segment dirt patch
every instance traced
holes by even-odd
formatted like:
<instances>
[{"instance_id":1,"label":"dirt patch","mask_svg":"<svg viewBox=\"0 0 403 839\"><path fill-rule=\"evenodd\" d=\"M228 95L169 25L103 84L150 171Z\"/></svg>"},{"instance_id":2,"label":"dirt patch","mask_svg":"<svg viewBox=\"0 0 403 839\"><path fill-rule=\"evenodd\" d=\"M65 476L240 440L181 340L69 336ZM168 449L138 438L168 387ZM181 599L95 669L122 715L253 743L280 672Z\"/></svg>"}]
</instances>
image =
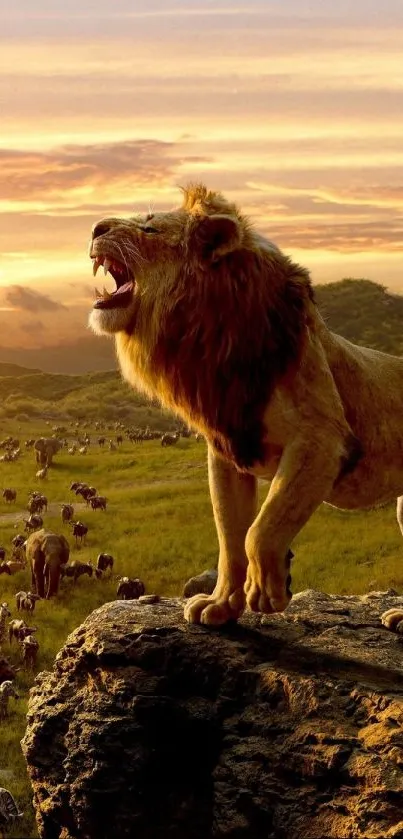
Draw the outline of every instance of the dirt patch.
<instances>
[{"instance_id":1,"label":"dirt patch","mask_svg":"<svg viewBox=\"0 0 403 839\"><path fill-rule=\"evenodd\" d=\"M0 523L9 522L21 522L29 517L29 514L27 510L22 510L22 511L0 514ZM61 503L63 502L53 502L48 504L48 508L46 512L53 515L60 515ZM74 512L89 509L85 503L73 503L74 508Z\"/></svg>"}]
</instances>

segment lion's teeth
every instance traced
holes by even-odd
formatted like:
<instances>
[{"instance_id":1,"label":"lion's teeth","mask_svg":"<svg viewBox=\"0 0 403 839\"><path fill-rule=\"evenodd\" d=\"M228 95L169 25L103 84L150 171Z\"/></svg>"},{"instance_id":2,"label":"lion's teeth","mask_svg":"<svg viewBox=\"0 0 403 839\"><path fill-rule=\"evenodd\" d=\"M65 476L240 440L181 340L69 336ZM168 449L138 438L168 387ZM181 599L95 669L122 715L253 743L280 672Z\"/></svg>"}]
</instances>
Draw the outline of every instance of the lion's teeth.
<instances>
[{"instance_id":1,"label":"lion's teeth","mask_svg":"<svg viewBox=\"0 0 403 839\"><path fill-rule=\"evenodd\" d=\"M104 262L104 275L106 276L108 272L108 271L112 264L112 260L111 260L107 257L105 257Z\"/></svg>"},{"instance_id":2,"label":"lion's teeth","mask_svg":"<svg viewBox=\"0 0 403 839\"><path fill-rule=\"evenodd\" d=\"M97 299L102 298L102 294L95 286L95 291L96 297Z\"/></svg>"},{"instance_id":3,"label":"lion's teeth","mask_svg":"<svg viewBox=\"0 0 403 839\"><path fill-rule=\"evenodd\" d=\"M102 263L102 259L98 258L100 257L95 257L95 259L93 261L93 274L95 278L98 269Z\"/></svg>"},{"instance_id":4,"label":"lion's teeth","mask_svg":"<svg viewBox=\"0 0 403 839\"><path fill-rule=\"evenodd\" d=\"M104 285L103 290L103 295L105 298L109 298L113 295L107 291L109 290L107 290Z\"/></svg>"}]
</instances>

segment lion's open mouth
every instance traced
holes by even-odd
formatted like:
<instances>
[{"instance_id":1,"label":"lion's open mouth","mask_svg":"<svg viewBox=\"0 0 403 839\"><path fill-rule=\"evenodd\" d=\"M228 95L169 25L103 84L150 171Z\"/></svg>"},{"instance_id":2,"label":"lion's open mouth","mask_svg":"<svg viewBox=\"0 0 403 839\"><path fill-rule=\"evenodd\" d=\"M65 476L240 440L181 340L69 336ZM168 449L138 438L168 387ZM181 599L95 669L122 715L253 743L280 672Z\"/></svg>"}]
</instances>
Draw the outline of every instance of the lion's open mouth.
<instances>
[{"instance_id":1,"label":"lion's open mouth","mask_svg":"<svg viewBox=\"0 0 403 839\"><path fill-rule=\"evenodd\" d=\"M104 286L102 293L95 287L96 299L93 304L93 308L114 308L127 306L131 301L135 283L134 279L131 275L127 266L112 258L107 255L101 256L93 256L93 274L95 278L98 269L102 264L105 276L109 273L113 278L116 284L116 290L110 293Z\"/></svg>"}]
</instances>

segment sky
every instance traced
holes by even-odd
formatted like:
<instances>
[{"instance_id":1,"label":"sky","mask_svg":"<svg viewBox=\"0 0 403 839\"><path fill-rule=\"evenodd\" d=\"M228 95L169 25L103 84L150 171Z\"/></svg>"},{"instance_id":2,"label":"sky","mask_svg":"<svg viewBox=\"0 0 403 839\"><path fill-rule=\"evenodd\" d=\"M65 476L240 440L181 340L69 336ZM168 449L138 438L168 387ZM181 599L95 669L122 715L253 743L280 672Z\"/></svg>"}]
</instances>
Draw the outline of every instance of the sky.
<instances>
[{"instance_id":1,"label":"sky","mask_svg":"<svg viewBox=\"0 0 403 839\"><path fill-rule=\"evenodd\" d=\"M85 335L94 284L87 250L91 226L99 217L175 207L181 200L179 187L197 179L236 202L260 230L310 271L314 284L362 276L403 294L403 3L399 0L203 0L17 0L0 0L0 346L49 347Z\"/></svg>"}]
</instances>

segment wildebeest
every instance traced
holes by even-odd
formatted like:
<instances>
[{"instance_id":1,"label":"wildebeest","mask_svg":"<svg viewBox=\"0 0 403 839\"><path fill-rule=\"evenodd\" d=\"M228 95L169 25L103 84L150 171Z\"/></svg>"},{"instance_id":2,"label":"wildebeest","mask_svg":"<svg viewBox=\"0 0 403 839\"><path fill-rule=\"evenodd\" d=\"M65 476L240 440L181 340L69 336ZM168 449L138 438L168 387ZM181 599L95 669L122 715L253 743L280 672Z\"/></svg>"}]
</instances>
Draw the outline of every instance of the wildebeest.
<instances>
[{"instance_id":1,"label":"wildebeest","mask_svg":"<svg viewBox=\"0 0 403 839\"><path fill-rule=\"evenodd\" d=\"M7 789L0 787L0 828L3 832L8 831L9 826L11 828L16 820L23 817L24 813L19 810L15 800L12 795ZM18 699L18 696L14 697Z\"/></svg>"},{"instance_id":2,"label":"wildebeest","mask_svg":"<svg viewBox=\"0 0 403 839\"><path fill-rule=\"evenodd\" d=\"M117 599L127 600L132 599L137 599L145 593L145 587L143 582L138 578L132 579L128 577L118 577Z\"/></svg>"},{"instance_id":3,"label":"wildebeest","mask_svg":"<svg viewBox=\"0 0 403 839\"><path fill-rule=\"evenodd\" d=\"M5 500L7 503L16 502L17 492L15 489L10 488L5 488L3 491L2 496Z\"/></svg>"},{"instance_id":4,"label":"wildebeest","mask_svg":"<svg viewBox=\"0 0 403 839\"><path fill-rule=\"evenodd\" d=\"M5 680L0 685L0 719L5 719L8 714L8 703L10 696L18 700L19 696L12 682L13 681Z\"/></svg>"},{"instance_id":5,"label":"wildebeest","mask_svg":"<svg viewBox=\"0 0 403 839\"><path fill-rule=\"evenodd\" d=\"M0 573L13 574L17 573L25 569L26 565L25 561L15 559L5 561L0 563Z\"/></svg>"},{"instance_id":6,"label":"wildebeest","mask_svg":"<svg viewBox=\"0 0 403 839\"><path fill-rule=\"evenodd\" d=\"M84 574L88 574L89 577L92 577L94 570L93 566L89 563L85 563L74 559L71 563L61 566L60 570L62 579L64 577L69 577L73 578L74 585L78 578Z\"/></svg>"},{"instance_id":7,"label":"wildebeest","mask_svg":"<svg viewBox=\"0 0 403 839\"><path fill-rule=\"evenodd\" d=\"M37 627L30 627L26 624L24 620L20 619L14 619L9 622L9 641L11 645L12 639L15 638L18 642L22 642L23 639L28 635L32 634L37 631Z\"/></svg>"},{"instance_id":8,"label":"wildebeest","mask_svg":"<svg viewBox=\"0 0 403 839\"><path fill-rule=\"evenodd\" d=\"M100 577L104 571L105 571L109 568L111 573L113 568L114 562L114 558L112 555L104 553L100 553L97 558L96 572L96 576Z\"/></svg>"},{"instance_id":9,"label":"wildebeest","mask_svg":"<svg viewBox=\"0 0 403 839\"><path fill-rule=\"evenodd\" d=\"M39 648L39 643L36 638L31 635L27 635L21 642L22 654L22 659L26 667L30 667L33 669L36 663L37 656Z\"/></svg>"},{"instance_id":10,"label":"wildebeest","mask_svg":"<svg viewBox=\"0 0 403 839\"><path fill-rule=\"evenodd\" d=\"M1 546L0 549L0 562L2 562L5 558L6 554L6 550L5 548Z\"/></svg>"},{"instance_id":11,"label":"wildebeest","mask_svg":"<svg viewBox=\"0 0 403 839\"><path fill-rule=\"evenodd\" d=\"M25 527L25 531L32 532L39 529L43 527L43 519L40 515L36 514L31 514L28 520L24 519Z\"/></svg>"},{"instance_id":12,"label":"wildebeest","mask_svg":"<svg viewBox=\"0 0 403 839\"><path fill-rule=\"evenodd\" d=\"M88 532L88 527L80 521L72 521L68 522L72 525L73 529L73 535L76 540L76 545L78 545L78 539L80 539L81 543L84 541L85 543L85 537Z\"/></svg>"},{"instance_id":13,"label":"wildebeest","mask_svg":"<svg viewBox=\"0 0 403 839\"><path fill-rule=\"evenodd\" d=\"M89 498L89 501L90 505L93 510L97 509L106 510L107 500L107 498L103 496L94 496Z\"/></svg>"},{"instance_id":14,"label":"wildebeest","mask_svg":"<svg viewBox=\"0 0 403 839\"><path fill-rule=\"evenodd\" d=\"M8 602L4 602L0 604L0 642L1 644L6 636L6 621L8 617L11 617L11 613L8 606Z\"/></svg>"},{"instance_id":15,"label":"wildebeest","mask_svg":"<svg viewBox=\"0 0 403 839\"><path fill-rule=\"evenodd\" d=\"M73 519L74 513L74 509L73 505L65 503L61 503L61 518L63 523L65 523L69 522Z\"/></svg>"},{"instance_id":16,"label":"wildebeest","mask_svg":"<svg viewBox=\"0 0 403 839\"><path fill-rule=\"evenodd\" d=\"M23 546L26 541L26 536L22 534L17 534L12 540L12 544L15 548L19 548Z\"/></svg>"},{"instance_id":17,"label":"wildebeest","mask_svg":"<svg viewBox=\"0 0 403 839\"><path fill-rule=\"evenodd\" d=\"M39 595L35 593L31 592L20 591L15 594L16 606L18 611L22 610L29 611L33 612L35 608L35 604L37 600L41 599Z\"/></svg>"},{"instance_id":18,"label":"wildebeest","mask_svg":"<svg viewBox=\"0 0 403 839\"><path fill-rule=\"evenodd\" d=\"M161 445L164 446L170 446L174 445L178 442L179 436L179 432L174 432L176 433L164 433L161 438Z\"/></svg>"}]
</instances>

